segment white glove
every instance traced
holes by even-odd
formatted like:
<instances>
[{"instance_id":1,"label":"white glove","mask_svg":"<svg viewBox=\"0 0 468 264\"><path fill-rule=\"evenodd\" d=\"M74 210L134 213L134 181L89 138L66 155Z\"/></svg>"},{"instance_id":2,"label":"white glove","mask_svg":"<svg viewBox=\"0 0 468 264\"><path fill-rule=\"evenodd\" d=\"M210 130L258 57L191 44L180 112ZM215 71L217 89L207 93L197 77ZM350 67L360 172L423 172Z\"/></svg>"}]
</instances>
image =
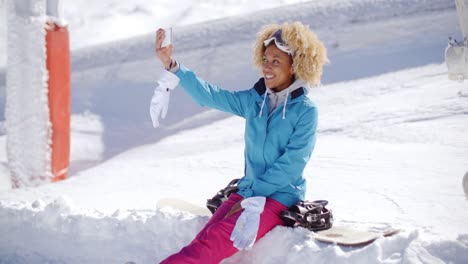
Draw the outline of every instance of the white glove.
<instances>
[{"instance_id":1,"label":"white glove","mask_svg":"<svg viewBox=\"0 0 468 264\"><path fill-rule=\"evenodd\" d=\"M263 212L265 204L265 197L252 197L244 199L241 203L241 205L244 210L239 217L230 238L233 243L234 247L240 250L253 248L252 247L256 239L256 238L259 227L260 221L260 214Z\"/></svg>"},{"instance_id":2,"label":"white glove","mask_svg":"<svg viewBox=\"0 0 468 264\"><path fill-rule=\"evenodd\" d=\"M165 118L168 110L168 106L170 97L170 91L174 89L178 84L180 79L172 73L165 70L158 81L158 85L155 89L153 96L151 100L150 109L150 115L153 123L153 127L157 128L159 125L159 117Z\"/></svg>"}]
</instances>

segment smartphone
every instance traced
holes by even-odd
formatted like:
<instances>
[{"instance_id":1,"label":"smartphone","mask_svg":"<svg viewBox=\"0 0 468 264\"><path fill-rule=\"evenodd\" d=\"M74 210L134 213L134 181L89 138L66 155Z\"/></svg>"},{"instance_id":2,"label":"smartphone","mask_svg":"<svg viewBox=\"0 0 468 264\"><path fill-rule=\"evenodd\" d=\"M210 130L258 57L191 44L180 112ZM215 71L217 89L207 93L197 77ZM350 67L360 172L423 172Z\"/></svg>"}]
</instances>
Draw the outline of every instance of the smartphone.
<instances>
[{"instance_id":1,"label":"smartphone","mask_svg":"<svg viewBox=\"0 0 468 264\"><path fill-rule=\"evenodd\" d=\"M171 44L172 42L172 27L164 29L165 33L165 39L163 41L161 45L161 47L165 47Z\"/></svg>"}]
</instances>

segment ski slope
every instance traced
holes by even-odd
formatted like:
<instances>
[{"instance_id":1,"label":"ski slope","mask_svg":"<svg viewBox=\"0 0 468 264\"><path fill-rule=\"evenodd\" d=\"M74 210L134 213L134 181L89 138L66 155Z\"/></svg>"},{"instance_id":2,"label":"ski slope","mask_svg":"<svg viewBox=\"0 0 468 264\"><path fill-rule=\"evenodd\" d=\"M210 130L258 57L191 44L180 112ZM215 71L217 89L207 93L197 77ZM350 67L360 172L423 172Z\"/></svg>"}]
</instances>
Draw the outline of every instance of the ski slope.
<instances>
[{"instance_id":1,"label":"ski slope","mask_svg":"<svg viewBox=\"0 0 468 264\"><path fill-rule=\"evenodd\" d=\"M71 49L76 49L126 39L155 31L157 27L177 27L244 14L271 8L280 7L286 5L304 2L308 0L271 0L266 2L242 0L202 0L198 1L184 0L173 1L169 0L148 1L142 0L123 1L113 0L83 0L79 1L63 1L63 13L66 18L70 32L70 43ZM6 50L6 44L5 40L7 27L5 9L7 0L0 0L0 46L0 54L4 54ZM0 56L0 68L6 64L6 56Z\"/></svg>"},{"instance_id":2,"label":"ski slope","mask_svg":"<svg viewBox=\"0 0 468 264\"><path fill-rule=\"evenodd\" d=\"M468 84L448 81L443 55L447 37L460 35L453 1L432 0L422 1L384 1L357 0L353 1L317 1L205 23L174 28L176 58L204 78L232 90L247 89L259 77L251 62L251 49L256 31L265 23L286 21L293 17L311 25L328 48L331 64L325 67L323 85L313 89L310 95L320 110L317 144L305 174L308 180L307 199L328 199L337 223L380 230L393 226L405 230L392 238L378 240L370 246L354 249L315 242L307 230L278 227L263 238L250 251L237 253L222 263L436 263L468 263L468 205L461 186L463 176L468 169ZM168 115L157 130L152 128L148 107L154 83L161 68L152 50L153 34L73 51L72 70L72 152L71 177L65 181L33 188L0 191L0 263L124 263L131 260L141 264L158 262L190 242L209 218L155 207L159 198L176 197L201 205L219 189L243 173L243 119L196 106L180 88L173 91ZM5 152L0 150L0 186L6 186L9 178ZM2 134L0 144L4 145L6 134Z\"/></svg>"}]
</instances>

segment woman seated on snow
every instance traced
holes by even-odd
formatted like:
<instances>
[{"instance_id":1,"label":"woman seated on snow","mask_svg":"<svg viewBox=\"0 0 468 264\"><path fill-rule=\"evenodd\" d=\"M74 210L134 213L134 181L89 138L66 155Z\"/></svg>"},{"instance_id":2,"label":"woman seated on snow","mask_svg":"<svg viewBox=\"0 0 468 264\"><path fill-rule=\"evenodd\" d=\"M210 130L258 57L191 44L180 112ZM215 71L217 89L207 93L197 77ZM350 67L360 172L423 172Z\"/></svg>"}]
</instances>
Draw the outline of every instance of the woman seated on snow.
<instances>
[{"instance_id":1,"label":"woman seated on snow","mask_svg":"<svg viewBox=\"0 0 468 264\"><path fill-rule=\"evenodd\" d=\"M277 225L283 225L280 212L304 199L306 183L302 173L314 149L317 120L317 108L306 95L310 86L320 82L323 64L328 61L325 47L308 27L299 22L280 25L273 24L265 26L258 34L254 51L254 61L261 71L263 77L250 89L236 92L226 91L199 78L190 70L172 58L173 45L161 47L166 33L160 28L156 35L156 53L166 70L161 78L153 96L150 110L154 125L158 125L158 119L161 114L166 115L169 92L179 84L198 104L234 114L245 118L245 174L238 183L239 192L231 194L228 200L221 205L208 222L190 244L160 263L216 263L240 250L251 248L256 240L262 237Z\"/></svg>"}]
</instances>

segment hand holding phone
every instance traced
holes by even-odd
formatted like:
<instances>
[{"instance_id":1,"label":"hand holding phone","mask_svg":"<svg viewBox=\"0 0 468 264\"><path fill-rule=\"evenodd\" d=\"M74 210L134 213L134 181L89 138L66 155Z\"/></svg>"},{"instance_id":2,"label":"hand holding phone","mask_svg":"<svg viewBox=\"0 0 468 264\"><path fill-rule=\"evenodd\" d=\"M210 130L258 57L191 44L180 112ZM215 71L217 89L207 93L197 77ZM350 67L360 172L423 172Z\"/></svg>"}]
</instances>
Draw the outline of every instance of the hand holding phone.
<instances>
[{"instance_id":1,"label":"hand holding phone","mask_svg":"<svg viewBox=\"0 0 468 264\"><path fill-rule=\"evenodd\" d=\"M172 52L173 48L172 41L172 30L171 28L165 29L160 28L156 31L155 52L157 56L160 60L165 68L169 67L172 60Z\"/></svg>"}]
</instances>

